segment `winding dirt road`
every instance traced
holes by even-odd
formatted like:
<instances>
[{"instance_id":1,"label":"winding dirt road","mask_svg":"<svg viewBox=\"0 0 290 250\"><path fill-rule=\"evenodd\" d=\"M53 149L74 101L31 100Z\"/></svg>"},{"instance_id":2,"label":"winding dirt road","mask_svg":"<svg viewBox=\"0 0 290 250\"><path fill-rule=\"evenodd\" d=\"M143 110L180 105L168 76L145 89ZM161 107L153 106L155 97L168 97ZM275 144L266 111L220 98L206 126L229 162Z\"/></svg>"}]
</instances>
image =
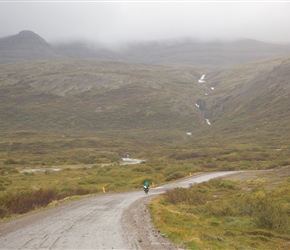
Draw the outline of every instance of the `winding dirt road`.
<instances>
[{"instance_id":1,"label":"winding dirt road","mask_svg":"<svg viewBox=\"0 0 290 250\"><path fill-rule=\"evenodd\" d=\"M147 208L147 205L154 196L162 193L169 189L176 187L188 187L190 184L203 182L213 178L220 177L235 173L234 171L228 171L226 172L208 173L188 178L183 180L159 187L151 188L149 194L145 195L143 191L138 191L130 192L98 195L91 197L69 202L65 202L53 208L31 214L9 221L0 223L0 249L153 249L180 249L164 237L152 226Z\"/></svg>"}]
</instances>

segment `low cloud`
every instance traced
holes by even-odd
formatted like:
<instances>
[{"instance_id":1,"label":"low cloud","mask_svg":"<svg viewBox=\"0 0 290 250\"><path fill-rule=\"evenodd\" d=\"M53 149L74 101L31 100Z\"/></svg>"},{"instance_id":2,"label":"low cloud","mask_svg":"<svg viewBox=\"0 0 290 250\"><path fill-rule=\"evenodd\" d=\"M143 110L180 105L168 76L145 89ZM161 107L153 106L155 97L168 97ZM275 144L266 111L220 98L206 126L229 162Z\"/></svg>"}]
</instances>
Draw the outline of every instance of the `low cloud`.
<instances>
[{"instance_id":1,"label":"low cloud","mask_svg":"<svg viewBox=\"0 0 290 250\"><path fill-rule=\"evenodd\" d=\"M233 40L245 38L254 39L267 42L282 43L290 43L290 2L242 2L237 2L16 2L0 2L0 37L16 34L22 30L32 30L50 42L64 41L80 39L109 44L117 44L132 41L169 39L187 37L203 41L216 40Z\"/></svg>"}]
</instances>

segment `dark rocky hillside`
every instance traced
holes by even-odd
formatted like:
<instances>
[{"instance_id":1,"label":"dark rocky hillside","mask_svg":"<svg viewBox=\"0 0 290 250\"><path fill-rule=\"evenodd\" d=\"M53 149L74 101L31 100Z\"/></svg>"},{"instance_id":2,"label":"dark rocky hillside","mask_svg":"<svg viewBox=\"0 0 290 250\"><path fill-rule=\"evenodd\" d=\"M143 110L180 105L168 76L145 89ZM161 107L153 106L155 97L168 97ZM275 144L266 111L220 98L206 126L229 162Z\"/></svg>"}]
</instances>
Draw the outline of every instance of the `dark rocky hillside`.
<instances>
[{"instance_id":1,"label":"dark rocky hillside","mask_svg":"<svg viewBox=\"0 0 290 250\"><path fill-rule=\"evenodd\" d=\"M22 31L15 35L10 36L6 37L0 39L0 63L11 63L19 61L35 59L44 58L56 58L65 57L62 53L58 51L49 44L42 38L38 35L31 31L25 30L27 31Z\"/></svg>"}]
</instances>

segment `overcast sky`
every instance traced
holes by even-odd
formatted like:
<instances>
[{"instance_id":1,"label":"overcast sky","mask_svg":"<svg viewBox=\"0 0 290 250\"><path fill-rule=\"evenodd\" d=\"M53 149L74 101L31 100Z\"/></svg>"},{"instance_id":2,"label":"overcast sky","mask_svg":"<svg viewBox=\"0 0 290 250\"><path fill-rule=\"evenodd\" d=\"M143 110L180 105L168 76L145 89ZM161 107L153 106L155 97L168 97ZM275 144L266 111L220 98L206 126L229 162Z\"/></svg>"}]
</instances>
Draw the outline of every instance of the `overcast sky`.
<instances>
[{"instance_id":1,"label":"overcast sky","mask_svg":"<svg viewBox=\"0 0 290 250\"><path fill-rule=\"evenodd\" d=\"M22 30L32 30L50 43L69 40L82 39L112 44L134 40L146 40L167 39L183 37L189 37L203 41L216 40L232 40L244 38L254 39L267 42L282 43L290 43L290 1L271 2L245 1L183 1L149 1L129 1L125 2L117 1L73 1L4 1L0 1L0 37L17 34Z\"/></svg>"}]
</instances>

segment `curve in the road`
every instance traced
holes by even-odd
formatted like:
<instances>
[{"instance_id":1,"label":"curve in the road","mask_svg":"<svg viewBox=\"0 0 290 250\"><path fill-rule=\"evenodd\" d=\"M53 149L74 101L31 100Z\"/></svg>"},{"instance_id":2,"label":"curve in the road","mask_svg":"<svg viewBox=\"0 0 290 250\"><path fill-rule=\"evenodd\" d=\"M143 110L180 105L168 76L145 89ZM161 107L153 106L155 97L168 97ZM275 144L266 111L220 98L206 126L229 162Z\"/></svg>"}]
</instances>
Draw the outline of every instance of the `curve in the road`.
<instances>
[{"instance_id":1,"label":"curve in the road","mask_svg":"<svg viewBox=\"0 0 290 250\"><path fill-rule=\"evenodd\" d=\"M6 222L0 223L0 248L3 249L143 249L147 248L154 249L174 249L167 240L159 238L153 227L149 228L150 219L146 210L149 200L156 195L163 193L165 190L177 187L188 187L190 184L203 182L213 178L221 177L227 175L238 172L230 171L225 172L209 173L191 177L183 180L159 187L150 189L149 195L145 196L143 191L130 192L99 195L70 202L66 202L51 209L49 209ZM140 223L145 226L140 227Z\"/></svg>"}]
</instances>

